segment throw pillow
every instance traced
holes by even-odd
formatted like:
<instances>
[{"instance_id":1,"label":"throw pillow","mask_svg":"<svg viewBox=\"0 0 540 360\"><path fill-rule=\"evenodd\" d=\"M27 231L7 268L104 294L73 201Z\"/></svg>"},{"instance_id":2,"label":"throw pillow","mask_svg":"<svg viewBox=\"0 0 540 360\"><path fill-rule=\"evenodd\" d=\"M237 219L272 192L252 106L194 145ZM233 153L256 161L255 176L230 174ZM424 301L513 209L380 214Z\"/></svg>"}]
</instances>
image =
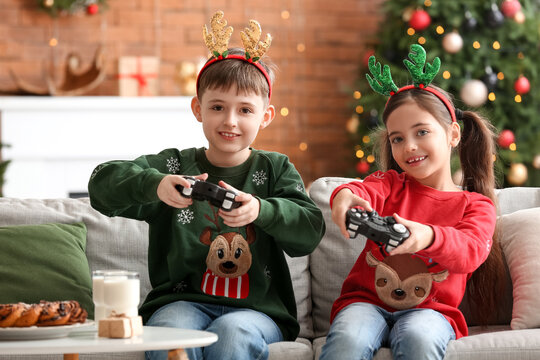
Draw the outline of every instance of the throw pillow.
<instances>
[{"instance_id":1,"label":"throw pillow","mask_svg":"<svg viewBox=\"0 0 540 360\"><path fill-rule=\"evenodd\" d=\"M540 263L538 259L540 252L540 235L539 231L540 207L521 210L498 217L498 227L501 245L508 265L513 287L513 305L511 325L511 329L524 329L540 327L540 290L539 276L540 272Z\"/></svg>"},{"instance_id":2,"label":"throw pillow","mask_svg":"<svg viewBox=\"0 0 540 360\"><path fill-rule=\"evenodd\" d=\"M53 301L66 300L77 300L88 313L89 318L93 318L92 286L90 272L85 252L86 244L86 227L83 222L73 224L49 224L0 227L0 265L0 303L14 303L18 302L37 303L41 300Z\"/></svg>"}]
</instances>

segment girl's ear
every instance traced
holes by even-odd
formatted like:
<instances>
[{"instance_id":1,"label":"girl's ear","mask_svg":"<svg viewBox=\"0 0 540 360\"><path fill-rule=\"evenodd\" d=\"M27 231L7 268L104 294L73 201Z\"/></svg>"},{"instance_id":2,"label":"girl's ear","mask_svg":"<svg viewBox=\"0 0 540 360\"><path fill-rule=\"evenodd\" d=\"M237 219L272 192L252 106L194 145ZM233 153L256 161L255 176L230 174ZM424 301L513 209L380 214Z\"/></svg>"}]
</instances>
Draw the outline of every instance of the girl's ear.
<instances>
[{"instance_id":1,"label":"girl's ear","mask_svg":"<svg viewBox=\"0 0 540 360\"><path fill-rule=\"evenodd\" d=\"M194 96L191 101L191 107L192 111L198 122L202 122L201 109L201 105L197 96Z\"/></svg>"},{"instance_id":2,"label":"girl's ear","mask_svg":"<svg viewBox=\"0 0 540 360\"><path fill-rule=\"evenodd\" d=\"M450 143L452 147L456 147L459 143L461 138L461 131L460 126L457 122L453 122L451 125L450 134Z\"/></svg>"},{"instance_id":3,"label":"girl's ear","mask_svg":"<svg viewBox=\"0 0 540 360\"><path fill-rule=\"evenodd\" d=\"M273 120L275 116L275 108L273 105L269 105L266 110L264 114L263 120L260 125L260 129L263 129L269 125Z\"/></svg>"}]
</instances>

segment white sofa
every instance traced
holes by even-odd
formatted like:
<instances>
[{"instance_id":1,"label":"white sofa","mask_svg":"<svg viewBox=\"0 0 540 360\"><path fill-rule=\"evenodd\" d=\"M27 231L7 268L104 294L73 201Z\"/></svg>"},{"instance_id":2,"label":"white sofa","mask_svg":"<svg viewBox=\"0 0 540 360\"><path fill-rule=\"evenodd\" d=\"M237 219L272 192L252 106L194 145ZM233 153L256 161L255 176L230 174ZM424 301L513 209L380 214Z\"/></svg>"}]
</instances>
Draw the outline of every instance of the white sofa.
<instances>
[{"instance_id":1,"label":"white sofa","mask_svg":"<svg viewBox=\"0 0 540 360\"><path fill-rule=\"evenodd\" d=\"M511 281L501 298L506 299L494 325L484 328L475 326L472 313L465 300L462 306L470 325L470 336L450 342L445 359L540 359L540 281L535 281L540 268L540 188L509 188L498 191L501 233ZM299 258L288 259L294 286L301 329L299 337L296 342L283 342L270 345L270 360L317 360L329 328L329 316L332 303L339 294L342 283L363 247L365 240L359 238L351 240L343 238L330 219L329 196L336 186L352 180L347 178L320 178L310 186L310 195L323 212L328 230L319 246L311 255ZM109 218L92 209L87 199L51 199L47 200L0 198L0 226L31 224L85 222L88 231L87 236L86 256L91 270L119 268L138 271L141 275L141 302L150 287L146 267L147 227L146 223L120 218ZM132 352L119 354L81 354L80 359L144 359L143 353ZM59 359L59 356L12 356L0 355L0 359ZM383 348L376 355L375 360L392 359L390 350Z\"/></svg>"}]
</instances>

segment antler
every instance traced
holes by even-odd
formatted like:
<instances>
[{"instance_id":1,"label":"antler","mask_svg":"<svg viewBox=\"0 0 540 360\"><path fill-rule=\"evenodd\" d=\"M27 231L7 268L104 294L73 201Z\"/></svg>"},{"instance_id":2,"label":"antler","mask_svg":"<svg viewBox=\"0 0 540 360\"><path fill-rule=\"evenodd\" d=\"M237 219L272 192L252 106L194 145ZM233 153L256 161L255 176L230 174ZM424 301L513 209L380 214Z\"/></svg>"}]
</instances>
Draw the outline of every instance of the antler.
<instances>
[{"instance_id":1,"label":"antler","mask_svg":"<svg viewBox=\"0 0 540 360\"><path fill-rule=\"evenodd\" d=\"M219 220L218 209L215 209L214 206L210 205L214 218L215 219L210 218L210 216L206 214L204 214L204 217L216 226L216 231L221 231L221 227L219 223Z\"/></svg>"},{"instance_id":2,"label":"antler","mask_svg":"<svg viewBox=\"0 0 540 360\"><path fill-rule=\"evenodd\" d=\"M271 44L272 38L270 34L267 34L264 42L260 41L261 36L262 32L260 24L254 20L250 20L249 24L249 28L245 28L245 30L241 32L241 36L242 40L246 53L246 58L249 59L251 58L254 62L258 61L266 52Z\"/></svg>"},{"instance_id":3,"label":"antler","mask_svg":"<svg viewBox=\"0 0 540 360\"><path fill-rule=\"evenodd\" d=\"M233 30L232 26L227 26L227 22L224 18L223 20L224 14L222 11L218 11L211 17L211 26L212 32L209 32L206 26L207 25L203 25L203 35L205 43L208 48L215 57L223 56L226 57L227 55L228 43L232 34Z\"/></svg>"},{"instance_id":4,"label":"antler","mask_svg":"<svg viewBox=\"0 0 540 360\"><path fill-rule=\"evenodd\" d=\"M425 49L421 46L417 44L413 44L411 47L411 51L409 54L409 58L414 61L414 63L406 59L404 61L405 66L407 67L412 77L415 86L420 86L421 83L425 87L430 84L433 80L437 74L440 68L441 62L438 57L434 58L433 64L427 63L426 58L426 53ZM426 72L423 71L424 65L425 64Z\"/></svg>"},{"instance_id":5,"label":"antler","mask_svg":"<svg viewBox=\"0 0 540 360\"><path fill-rule=\"evenodd\" d=\"M371 56L369 59L368 66L370 71L373 75L373 79L369 74L366 74L366 77L372 89L378 93L383 95L388 96L398 91L398 89L392 79L389 66L388 65L384 65L382 73L381 72L381 64L377 62L375 57Z\"/></svg>"}]
</instances>

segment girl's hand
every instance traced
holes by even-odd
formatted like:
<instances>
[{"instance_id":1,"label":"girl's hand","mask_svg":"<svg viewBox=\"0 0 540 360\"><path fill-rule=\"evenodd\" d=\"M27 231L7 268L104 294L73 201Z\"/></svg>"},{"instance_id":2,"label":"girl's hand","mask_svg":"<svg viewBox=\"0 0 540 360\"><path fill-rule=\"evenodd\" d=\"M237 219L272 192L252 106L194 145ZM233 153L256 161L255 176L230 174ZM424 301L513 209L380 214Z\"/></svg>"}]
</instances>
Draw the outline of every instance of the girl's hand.
<instances>
[{"instance_id":1,"label":"girl's hand","mask_svg":"<svg viewBox=\"0 0 540 360\"><path fill-rule=\"evenodd\" d=\"M419 251L424 249L428 247L433 243L434 239L434 234L433 230L430 226L419 223L401 218L399 215L395 214L393 216L398 223L402 224L408 228L411 235L400 245L390 252L390 255L407 254L411 254Z\"/></svg>"},{"instance_id":2,"label":"girl's hand","mask_svg":"<svg viewBox=\"0 0 540 360\"><path fill-rule=\"evenodd\" d=\"M184 187L190 187L190 183L181 175L166 175L161 181L158 186L157 190L157 194L160 200L170 206L177 208L184 208L192 204L193 200L189 198L182 196L175 186L180 185ZM199 180L205 181L208 177L208 174L204 173L193 177Z\"/></svg>"},{"instance_id":3,"label":"girl's hand","mask_svg":"<svg viewBox=\"0 0 540 360\"><path fill-rule=\"evenodd\" d=\"M234 200L243 204L239 207L230 211L226 211L222 209L219 210L218 215L223 219L225 224L231 227L241 227L249 224L256 220L259 214L260 208L260 204L257 198L248 193L241 192L223 181L220 181L218 185L227 189L235 191L237 194Z\"/></svg>"},{"instance_id":4,"label":"girl's hand","mask_svg":"<svg viewBox=\"0 0 540 360\"><path fill-rule=\"evenodd\" d=\"M332 218L333 222L337 224L340 230L344 237L349 238L349 234L346 228L346 213L349 209L354 207L359 206L368 211L373 211L373 210L369 202L363 199L358 196L353 194L351 190L345 188L339 191L336 195L333 200L332 209Z\"/></svg>"}]
</instances>

